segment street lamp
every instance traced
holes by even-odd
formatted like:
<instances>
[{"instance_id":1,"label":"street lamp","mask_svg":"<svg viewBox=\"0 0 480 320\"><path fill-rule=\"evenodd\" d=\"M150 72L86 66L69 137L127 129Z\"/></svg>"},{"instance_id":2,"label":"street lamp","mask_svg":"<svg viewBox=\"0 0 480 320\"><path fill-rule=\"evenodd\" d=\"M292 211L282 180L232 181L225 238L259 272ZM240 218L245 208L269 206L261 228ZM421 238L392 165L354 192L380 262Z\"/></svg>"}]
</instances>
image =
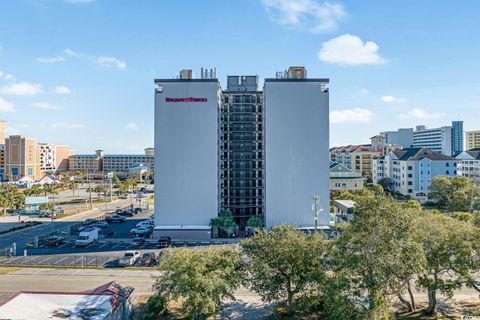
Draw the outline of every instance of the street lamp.
<instances>
[{"instance_id":1,"label":"street lamp","mask_svg":"<svg viewBox=\"0 0 480 320\"><path fill-rule=\"evenodd\" d=\"M313 195L312 198L313 201L311 210L314 220L314 230L315 234L317 233L318 225L318 220L319 212L320 214L323 210L323 208L320 203L320 196L316 195Z\"/></svg>"}]
</instances>

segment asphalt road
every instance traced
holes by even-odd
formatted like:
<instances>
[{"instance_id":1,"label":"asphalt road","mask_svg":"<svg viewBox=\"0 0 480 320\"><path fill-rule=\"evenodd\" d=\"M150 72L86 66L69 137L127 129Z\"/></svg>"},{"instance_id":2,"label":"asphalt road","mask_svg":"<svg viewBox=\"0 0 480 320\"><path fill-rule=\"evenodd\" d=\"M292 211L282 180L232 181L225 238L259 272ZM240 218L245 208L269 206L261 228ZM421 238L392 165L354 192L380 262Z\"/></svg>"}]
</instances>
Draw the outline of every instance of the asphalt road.
<instances>
[{"instance_id":1,"label":"asphalt road","mask_svg":"<svg viewBox=\"0 0 480 320\"><path fill-rule=\"evenodd\" d=\"M17 249L17 254L21 253L28 243L33 241L36 236L44 236L66 229L70 226L77 224L87 218L93 218L115 210L116 208L128 206L132 200L126 199L124 200L118 200L106 205L105 204L99 205L92 210L69 216L62 219L55 220L52 222L45 222L39 225L16 231L11 232L0 236L0 255L4 254L13 243L16 243Z\"/></svg>"}]
</instances>

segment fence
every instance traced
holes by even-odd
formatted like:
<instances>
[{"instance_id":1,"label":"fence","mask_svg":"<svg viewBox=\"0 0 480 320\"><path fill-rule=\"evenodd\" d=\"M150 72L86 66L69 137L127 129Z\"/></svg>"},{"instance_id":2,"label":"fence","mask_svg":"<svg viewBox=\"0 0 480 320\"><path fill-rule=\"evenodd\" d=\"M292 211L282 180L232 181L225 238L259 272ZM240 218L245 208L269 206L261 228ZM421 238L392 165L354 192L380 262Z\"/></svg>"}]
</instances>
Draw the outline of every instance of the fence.
<instances>
[{"instance_id":1,"label":"fence","mask_svg":"<svg viewBox=\"0 0 480 320\"><path fill-rule=\"evenodd\" d=\"M118 259L118 256L97 256L75 255L40 255L30 256L0 257L0 266L28 266L32 267L36 266L63 267L93 267L97 268L101 267L107 262Z\"/></svg>"}]
</instances>

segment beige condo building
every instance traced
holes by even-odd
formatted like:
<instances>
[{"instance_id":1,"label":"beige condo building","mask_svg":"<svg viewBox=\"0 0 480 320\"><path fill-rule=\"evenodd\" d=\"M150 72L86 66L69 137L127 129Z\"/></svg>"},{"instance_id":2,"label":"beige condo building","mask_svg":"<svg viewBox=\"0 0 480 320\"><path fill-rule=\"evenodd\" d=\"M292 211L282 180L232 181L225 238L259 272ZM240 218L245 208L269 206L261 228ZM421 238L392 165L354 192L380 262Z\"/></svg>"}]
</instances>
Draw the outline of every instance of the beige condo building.
<instances>
[{"instance_id":1,"label":"beige condo building","mask_svg":"<svg viewBox=\"0 0 480 320\"><path fill-rule=\"evenodd\" d=\"M467 151L473 149L480 148L480 130L477 130L473 131L466 131L465 134L465 150Z\"/></svg>"},{"instance_id":2,"label":"beige condo building","mask_svg":"<svg viewBox=\"0 0 480 320\"><path fill-rule=\"evenodd\" d=\"M20 135L12 135L5 139L5 154L4 177L5 178L11 181L17 180L26 176L33 179L40 179L42 175L40 167L40 150L37 146L36 139L23 137Z\"/></svg>"}]
</instances>

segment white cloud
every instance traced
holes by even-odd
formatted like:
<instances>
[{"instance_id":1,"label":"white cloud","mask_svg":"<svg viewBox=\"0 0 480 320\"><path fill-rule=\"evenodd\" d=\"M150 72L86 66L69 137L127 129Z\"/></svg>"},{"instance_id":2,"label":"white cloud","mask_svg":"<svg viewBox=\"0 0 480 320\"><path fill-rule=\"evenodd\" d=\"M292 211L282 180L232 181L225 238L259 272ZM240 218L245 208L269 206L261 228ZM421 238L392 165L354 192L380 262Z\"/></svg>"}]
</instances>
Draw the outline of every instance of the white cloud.
<instances>
[{"instance_id":1,"label":"white cloud","mask_svg":"<svg viewBox=\"0 0 480 320\"><path fill-rule=\"evenodd\" d=\"M361 89L361 94L363 95L367 95L368 93L368 89L364 88Z\"/></svg>"},{"instance_id":2,"label":"white cloud","mask_svg":"<svg viewBox=\"0 0 480 320\"><path fill-rule=\"evenodd\" d=\"M79 54L68 48L64 50L64 53L67 55L74 57L80 57L80 54Z\"/></svg>"},{"instance_id":3,"label":"white cloud","mask_svg":"<svg viewBox=\"0 0 480 320\"><path fill-rule=\"evenodd\" d=\"M58 122L56 123L52 123L50 126L51 128L56 129L58 128L63 129L73 129L84 128L85 126L84 124L76 123Z\"/></svg>"},{"instance_id":4,"label":"white cloud","mask_svg":"<svg viewBox=\"0 0 480 320\"><path fill-rule=\"evenodd\" d=\"M0 98L0 112L11 112L15 111L14 104L10 102L9 102L1 97Z\"/></svg>"},{"instance_id":5,"label":"white cloud","mask_svg":"<svg viewBox=\"0 0 480 320\"><path fill-rule=\"evenodd\" d=\"M53 91L53 93L64 95L72 93L71 92L71 91L68 87L64 86L56 86Z\"/></svg>"},{"instance_id":6,"label":"white cloud","mask_svg":"<svg viewBox=\"0 0 480 320\"><path fill-rule=\"evenodd\" d=\"M127 64L123 61L116 59L118 58L106 56L101 56L96 59L97 63L101 66L106 67L115 67L120 70L124 70L127 66Z\"/></svg>"},{"instance_id":7,"label":"white cloud","mask_svg":"<svg viewBox=\"0 0 480 320\"><path fill-rule=\"evenodd\" d=\"M406 99L402 98L398 98L393 96L387 95L381 97L381 100L387 103L405 103L406 101Z\"/></svg>"},{"instance_id":8,"label":"white cloud","mask_svg":"<svg viewBox=\"0 0 480 320\"><path fill-rule=\"evenodd\" d=\"M357 108L352 109L338 110L330 112L330 123L334 124L353 123L359 124L362 123L370 123L375 115L371 111L367 109Z\"/></svg>"},{"instance_id":9,"label":"white cloud","mask_svg":"<svg viewBox=\"0 0 480 320\"><path fill-rule=\"evenodd\" d=\"M18 83L14 83L2 88L2 93L6 94L15 95L19 95L23 96L30 95L34 95L43 92L42 87L41 85L37 84L32 84L25 82L22 82Z\"/></svg>"},{"instance_id":10,"label":"white cloud","mask_svg":"<svg viewBox=\"0 0 480 320\"><path fill-rule=\"evenodd\" d=\"M317 33L335 30L339 21L347 15L342 4L320 0L261 0L262 4L268 12L273 16L274 20L283 25L304 29Z\"/></svg>"},{"instance_id":11,"label":"white cloud","mask_svg":"<svg viewBox=\"0 0 480 320\"><path fill-rule=\"evenodd\" d=\"M60 108L56 106L51 105L51 104L44 102L37 102L32 104L33 107L45 110L59 110Z\"/></svg>"},{"instance_id":12,"label":"white cloud","mask_svg":"<svg viewBox=\"0 0 480 320\"><path fill-rule=\"evenodd\" d=\"M385 63L385 59L381 57L378 53L379 46L374 42L370 41L364 42L357 36L345 34L323 43L322 47L318 54L319 59L324 62L331 64L336 64L344 66L365 65L376 65Z\"/></svg>"},{"instance_id":13,"label":"white cloud","mask_svg":"<svg viewBox=\"0 0 480 320\"><path fill-rule=\"evenodd\" d=\"M415 108L406 113L400 114L399 117L401 119L419 119L423 120L428 119L433 119L442 117L446 115L445 113L441 112L433 112L431 113L424 110L420 108Z\"/></svg>"},{"instance_id":14,"label":"white cloud","mask_svg":"<svg viewBox=\"0 0 480 320\"><path fill-rule=\"evenodd\" d=\"M59 55L55 56L49 57L39 57L37 60L38 62L43 63L49 64L50 63L61 62L65 61L65 58L63 56Z\"/></svg>"},{"instance_id":15,"label":"white cloud","mask_svg":"<svg viewBox=\"0 0 480 320\"><path fill-rule=\"evenodd\" d=\"M128 129L133 130L137 130L139 129L136 123L131 122L126 126L127 128Z\"/></svg>"}]
</instances>

